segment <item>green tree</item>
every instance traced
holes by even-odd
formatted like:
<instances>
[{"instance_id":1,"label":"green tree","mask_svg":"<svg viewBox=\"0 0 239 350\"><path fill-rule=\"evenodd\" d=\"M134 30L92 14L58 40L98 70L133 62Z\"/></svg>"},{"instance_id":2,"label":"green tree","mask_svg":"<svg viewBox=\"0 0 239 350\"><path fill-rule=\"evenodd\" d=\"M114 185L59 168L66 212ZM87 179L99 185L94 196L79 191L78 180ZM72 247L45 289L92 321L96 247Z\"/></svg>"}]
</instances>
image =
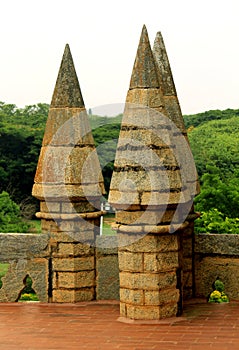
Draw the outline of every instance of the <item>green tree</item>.
<instances>
[{"instance_id":1,"label":"green tree","mask_svg":"<svg viewBox=\"0 0 239 350\"><path fill-rule=\"evenodd\" d=\"M13 201L11 199L8 193L4 191L0 194L0 232L7 233L13 232L14 233L23 233L28 231L29 227L27 223L22 220L20 213L20 209L18 205Z\"/></svg>"},{"instance_id":2,"label":"green tree","mask_svg":"<svg viewBox=\"0 0 239 350\"><path fill-rule=\"evenodd\" d=\"M17 109L16 105L10 105L0 102L0 122L1 126L0 137L0 191L7 191L14 200L19 204L27 198L31 197L31 191L32 187L44 131L49 105L40 103L36 105L28 106L22 109ZM33 202L37 203L32 199Z\"/></svg>"},{"instance_id":3,"label":"green tree","mask_svg":"<svg viewBox=\"0 0 239 350\"><path fill-rule=\"evenodd\" d=\"M202 212L208 211L212 209L216 209L224 215L233 218L238 218L239 198L239 183L238 170L234 175L234 177L228 178L222 182L220 169L214 166L207 166L207 170L208 172L203 175L201 179L202 182L200 194L195 198L195 209Z\"/></svg>"},{"instance_id":4,"label":"green tree","mask_svg":"<svg viewBox=\"0 0 239 350\"><path fill-rule=\"evenodd\" d=\"M201 212L201 216L195 222L195 232L198 233L214 233L221 234L219 233L226 234L239 234L239 219L237 218L230 218L226 216L215 208L214 208L205 212L205 211Z\"/></svg>"}]
</instances>

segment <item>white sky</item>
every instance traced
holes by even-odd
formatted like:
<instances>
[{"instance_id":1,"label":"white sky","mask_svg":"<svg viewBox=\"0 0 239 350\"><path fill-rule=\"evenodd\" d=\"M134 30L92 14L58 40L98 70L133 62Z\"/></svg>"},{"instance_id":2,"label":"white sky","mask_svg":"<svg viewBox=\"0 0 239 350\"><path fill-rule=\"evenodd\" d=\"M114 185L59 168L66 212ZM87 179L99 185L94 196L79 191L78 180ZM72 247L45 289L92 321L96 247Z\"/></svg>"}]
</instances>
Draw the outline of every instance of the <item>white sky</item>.
<instances>
[{"instance_id":1,"label":"white sky","mask_svg":"<svg viewBox=\"0 0 239 350\"><path fill-rule=\"evenodd\" d=\"M239 0L233 0L123 0L119 1L107 0L43 0L39 1L27 0L0 0L0 23L1 43L0 66L0 101L15 104L20 107L41 102L50 103L65 45L69 43L73 57L86 107L91 108L100 105L118 103L124 103L128 87L141 31L143 24L146 24L152 46L157 30L162 32L166 46L183 114L202 112L211 109L239 108Z\"/></svg>"}]
</instances>

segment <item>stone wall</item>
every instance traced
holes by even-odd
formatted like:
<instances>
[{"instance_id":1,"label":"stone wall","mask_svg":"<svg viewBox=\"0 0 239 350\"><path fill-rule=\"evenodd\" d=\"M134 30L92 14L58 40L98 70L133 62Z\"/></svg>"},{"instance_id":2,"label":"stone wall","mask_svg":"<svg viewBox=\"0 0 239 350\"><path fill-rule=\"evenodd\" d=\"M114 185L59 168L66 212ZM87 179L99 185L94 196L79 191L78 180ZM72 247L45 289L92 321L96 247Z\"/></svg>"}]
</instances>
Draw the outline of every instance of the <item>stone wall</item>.
<instances>
[{"instance_id":1,"label":"stone wall","mask_svg":"<svg viewBox=\"0 0 239 350\"><path fill-rule=\"evenodd\" d=\"M195 257L194 261L195 265L195 296L200 297L207 298L209 294L213 289L212 286L215 280L218 278L225 284L225 291L231 300L239 300L239 235L229 234L200 234L195 236Z\"/></svg>"},{"instance_id":2,"label":"stone wall","mask_svg":"<svg viewBox=\"0 0 239 350\"><path fill-rule=\"evenodd\" d=\"M96 296L97 300L119 300L119 267L118 258L117 235L113 236L98 236L96 239Z\"/></svg>"},{"instance_id":3,"label":"stone wall","mask_svg":"<svg viewBox=\"0 0 239 350\"><path fill-rule=\"evenodd\" d=\"M119 299L119 276L118 259L117 236L98 236L96 243L97 248L90 247L89 244L83 244L66 241L58 244L53 251L52 246L52 238L47 234L35 235L37 234L12 234L0 233L0 263L9 265L7 273L2 279L2 288L0 288L0 302L13 302L18 301L21 293L25 286L25 277L30 276L33 282L32 286L41 302L76 302L75 294L80 294L81 300L88 300L90 295L91 300L95 299L100 300ZM71 290L65 289L65 284L72 286Z\"/></svg>"},{"instance_id":4,"label":"stone wall","mask_svg":"<svg viewBox=\"0 0 239 350\"><path fill-rule=\"evenodd\" d=\"M18 300L22 291L25 287L25 280L27 276L31 277L33 283L32 287L35 291L40 301L44 302L48 302L49 268L50 255L49 248L49 235L45 234L40 235L32 234L12 234L0 233L0 263L7 263L9 266L7 273L2 279L2 287L0 290L0 302L14 302Z\"/></svg>"},{"instance_id":5,"label":"stone wall","mask_svg":"<svg viewBox=\"0 0 239 350\"><path fill-rule=\"evenodd\" d=\"M0 291L0 302L16 302L25 286L24 281L26 276L30 276L33 282L33 288L41 302L47 302L51 301L51 295L54 290L54 274L57 266L62 272L60 279L63 284L64 278L68 278L67 271L68 266L65 262L65 256L60 256L50 252L50 239L49 235L45 234L38 235L34 234L8 234L2 233L0 236L0 263L9 263L8 273L2 278L3 285ZM239 235L215 234L201 234L195 236L194 253L194 292L196 297L207 298L212 289L212 284L218 277L225 283L225 290L231 300L239 300L239 289L238 285L239 277ZM96 243L95 253L96 279L92 282L96 287L96 291L95 300L119 300L119 268L118 259L117 236L98 236ZM76 266L84 264L84 269L89 271L89 264L92 259L86 256L72 257L72 263ZM135 263L132 259L127 263L130 270L130 264ZM189 296L184 290L184 298ZM128 255L132 253L126 248ZM49 279L49 276L53 276L53 280ZM80 279L74 282L80 283ZM71 262L68 258L67 262ZM78 269L82 270L82 266Z\"/></svg>"}]
</instances>

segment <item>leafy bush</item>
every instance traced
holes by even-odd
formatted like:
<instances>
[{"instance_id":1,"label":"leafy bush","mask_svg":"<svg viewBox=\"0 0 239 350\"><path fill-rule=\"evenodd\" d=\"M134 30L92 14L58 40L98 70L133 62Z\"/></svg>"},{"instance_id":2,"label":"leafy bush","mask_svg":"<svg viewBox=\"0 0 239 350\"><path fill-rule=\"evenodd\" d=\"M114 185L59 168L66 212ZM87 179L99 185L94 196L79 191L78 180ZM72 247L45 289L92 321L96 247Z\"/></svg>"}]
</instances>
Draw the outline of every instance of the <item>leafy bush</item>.
<instances>
[{"instance_id":1,"label":"leafy bush","mask_svg":"<svg viewBox=\"0 0 239 350\"><path fill-rule=\"evenodd\" d=\"M24 280L25 286L25 287L22 291L22 292L18 301L39 301L39 300L34 290L33 288L32 290L32 283L33 283L31 278L28 274Z\"/></svg>"},{"instance_id":2,"label":"leafy bush","mask_svg":"<svg viewBox=\"0 0 239 350\"><path fill-rule=\"evenodd\" d=\"M27 232L29 228L29 224L28 224L24 221L23 220L20 214L20 209L18 205L13 201L11 199L8 193L4 191L0 194L0 232L5 233L22 233Z\"/></svg>"},{"instance_id":3,"label":"leafy bush","mask_svg":"<svg viewBox=\"0 0 239 350\"><path fill-rule=\"evenodd\" d=\"M219 212L218 209L214 208L206 212L202 212L200 218L198 218L195 222L195 233L211 233L232 234L239 234L239 218L230 218L226 217L223 213Z\"/></svg>"},{"instance_id":4,"label":"leafy bush","mask_svg":"<svg viewBox=\"0 0 239 350\"><path fill-rule=\"evenodd\" d=\"M229 298L228 297L224 292L224 286L223 282L218 279L214 282L214 291L210 294L208 302L211 303L218 303L229 302Z\"/></svg>"},{"instance_id":5,"label":"leafy bush","mask_svg":"<svg viewBox=\"0 0 239 350\"><path fill-rule=\"evenodd\" d=\"M22 294L20 299L18 300L21 301L39 301L39 300L36 294L32 293L25 293L23 294Z\"/></svg>"},{"instance_id":6,"label":"leafy bush","mask_svg":"<svg viewBox=\"0 0 239 350\"><path fill-rule=\"evenodd\" d=\"M202 176L201 181L201 191L199 195L195 198L195 209L200 212L202 211L206 212L212 209L216 209L222 213L226 216L230 218L238 218L239 196L239 177L238 170L233 173L230 178L222 179L221 176L221 170L214 166L207 166L207 172Z\"/></svg>"}]
</instances>

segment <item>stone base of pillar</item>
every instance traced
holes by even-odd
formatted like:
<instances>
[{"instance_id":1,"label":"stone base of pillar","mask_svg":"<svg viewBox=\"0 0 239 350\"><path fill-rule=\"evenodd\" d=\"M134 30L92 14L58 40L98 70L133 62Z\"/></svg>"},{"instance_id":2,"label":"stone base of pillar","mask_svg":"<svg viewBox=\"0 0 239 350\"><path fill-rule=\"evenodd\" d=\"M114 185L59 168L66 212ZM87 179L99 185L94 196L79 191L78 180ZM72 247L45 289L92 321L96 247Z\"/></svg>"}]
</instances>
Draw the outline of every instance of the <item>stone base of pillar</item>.
<instances>
[{"instance_id":1,"label":"stone base of pillar","mask_svg":"<svg viewBox=\"0 0 239 350\"><path fill-rule=\"evenodd\" d=\"M96 277L95 268L95 248L90 246L89 244L85 244L73 242L57 242L57 247L52 254L52 302L56 302L61 303L66 302L73 303L71 302L90 301L95 299L95 281Z\"/></svg>"},{"instance_id":2,"label":"stone base of pillar","mask_svg":"<svg viewBox=\"0 0 239 350\"><path fill-rule=\"evenodd\" d=\"M179 252L180 247L178 234L168 234L160 235L151 233L142 237L142 235L134 236L134 243L122 246L120 242L132 241L132 234L119 234L119 258L120 280L120 316L136 320L157 320L176 316L178 312L178 305L180 298L180 291L178 287Z\"/></svg>"},{"instance_id":3,"label":"stone base of pillar","mask_svg":"<svg viewBox=\"0 0 239 350\"><path fill-rule=\"evenodd\" d=\"M41 220L42 232L50 234L50 244L51 256L50 260L49 295L50 301L58 303L70 303L95 300L96 294L96 278L95 247L95 241L96 237L99 233L100 216L104 212L88 212L82 213L62 212L63 202L60 209L54 204L58 211L52 212L43 211L36 214ZM44 203L41 203L41 210L44 206ZM80 203L76 204L80 207Z\"/></svg>"}]
</instances>

